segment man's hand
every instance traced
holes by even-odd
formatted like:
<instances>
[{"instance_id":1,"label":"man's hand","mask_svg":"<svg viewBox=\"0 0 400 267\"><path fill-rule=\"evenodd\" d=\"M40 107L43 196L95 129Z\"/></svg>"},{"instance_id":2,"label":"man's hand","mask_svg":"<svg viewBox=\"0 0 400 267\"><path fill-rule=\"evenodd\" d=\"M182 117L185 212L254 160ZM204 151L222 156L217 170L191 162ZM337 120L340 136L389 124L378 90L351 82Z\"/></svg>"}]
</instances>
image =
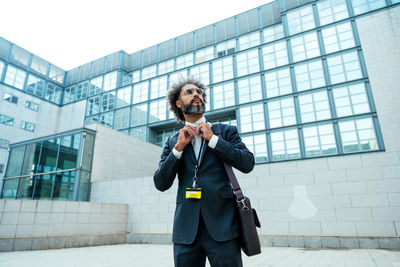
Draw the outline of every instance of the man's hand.
<instances>
[{"instance_id":1,"label":"man's hand","mask_svg":"<svg viewBox=\"0 0 400 267\"><path fill-rule=\"evenodd\" d=\"M191 125L187 125L179 131L178 140L175 146L175 149L180 152L181 150L182 152L184 148L194 137L196 129L192 126Z\"/></svg>"},{"instance_id":2,"label":"man's hand","mask_svg":"<svg viewBox=\"0 0 400 267\"><path fill-rule=\"evenodd\" d=\"M212 130L211 131L211 126L207 123L201 122L197 125L196 130L196 134L201 134L203 138L207 141L211 141L210 140L214 134Z\"/></svg>"}]
</instances>

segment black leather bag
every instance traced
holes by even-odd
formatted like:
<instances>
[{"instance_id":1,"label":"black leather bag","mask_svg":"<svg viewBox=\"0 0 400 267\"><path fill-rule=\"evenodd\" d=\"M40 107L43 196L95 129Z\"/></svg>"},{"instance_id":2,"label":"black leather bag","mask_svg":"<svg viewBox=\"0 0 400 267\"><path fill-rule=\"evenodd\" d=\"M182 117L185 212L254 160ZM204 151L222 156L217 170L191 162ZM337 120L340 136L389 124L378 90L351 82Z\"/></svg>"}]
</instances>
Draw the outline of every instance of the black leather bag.
<instances>
[{"instance_id":1,"label":"black leather bag","mask_svg":"<svg viewBox=\"0 0 400 267\"><path fill-rule=\"evenodd\" d=\"M224 166L229 178L237 203L239 217L240 233L240 245L242 250L247 256L251 256L256 255L261 253L261 247L259 237L257 232L256 227L261 227L256 211L251 206L250 200L246 197L243 194L236 177L232 170L232 166L224 162ZM221 138L220 134L217 135Z\"/></svg>"}]
</instances>

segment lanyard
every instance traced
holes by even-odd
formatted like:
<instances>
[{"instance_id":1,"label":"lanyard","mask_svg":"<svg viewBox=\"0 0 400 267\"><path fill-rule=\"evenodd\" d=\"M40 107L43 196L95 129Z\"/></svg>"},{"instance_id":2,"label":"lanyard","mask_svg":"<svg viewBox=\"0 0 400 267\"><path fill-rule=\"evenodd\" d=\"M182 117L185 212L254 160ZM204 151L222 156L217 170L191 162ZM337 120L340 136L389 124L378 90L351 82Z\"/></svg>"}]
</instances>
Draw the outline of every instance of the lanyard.
<instances>
[{"instance_id":1,"label":"lanyard","mask_svg":"<svg viewBox=\"0 0 400 267\"><path fill-rule=\"evenodd\" d=\"M197 188L197 182L198 178L197 175L200 159L201 153L203 148L204 142L204 138L201 138L202 140L198 156L196 159L195 170L193 181L192 187L195 188Z\"/></svg>"}]
</instances>

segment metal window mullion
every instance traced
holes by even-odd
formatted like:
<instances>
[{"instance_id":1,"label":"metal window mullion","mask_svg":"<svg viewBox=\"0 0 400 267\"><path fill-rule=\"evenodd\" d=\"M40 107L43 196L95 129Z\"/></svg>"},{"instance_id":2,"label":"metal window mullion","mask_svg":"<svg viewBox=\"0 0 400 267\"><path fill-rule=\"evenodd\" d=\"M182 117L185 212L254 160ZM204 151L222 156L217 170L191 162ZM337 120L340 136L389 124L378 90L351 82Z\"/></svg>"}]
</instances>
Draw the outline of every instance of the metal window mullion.
<instances>
[{"instance_id":1,"label":"metal window mullion","mask_svg":"<svg viewBox=\"0 0 400 267\"><path fill-rule=\"evenodd\" d=\"M385 149L384 142L381 130L380 131L379 121L376 114L373 114L372 118L375 131L378 144L380 150L381 150Z\"/></svg>"},{"instance_id":2,"label":"metal window mullion","mask_svg":"<svg viewBox=\"0 0 400 267\"><path fill-rule=\"evenodd\" d=\"M301 125L296 128L298 133L299 146L301 158L306 158L305 146L303 130Z\"/></svg>"},{"instance_id":3,"label":"metal window mullion","mask_svg":"<svg viewBox=\"0 0 400 267\"><path fill-rule=\"evenodd\" d=\"M75 175L74 188L72 199L74 201L78 201L79 189L80 179L80 175L82 167L83 154L86 141L86 133L82 132L81 134L80 147L78 154L76 165L77 170Z\"/></svg>"},{"instance_id":4,"label":"metal window mullion","mask_svg":"<svg viewBox=\"0 0 400 267\"><path fill-rule=\"evenodd\" d=\"M20 171L19 172L19 176L23 175L22 174L22 169L25 159L26 152L27 148L28 145L25 145L24 147L24 151L23 158ZM19 198L18 197L18 191L21 180L21 178L18 178L18 181L16 191L15 199Z\"/></svg>"},{"instance_id":5,"label":"metal window mullion","mask_svg":"<svg viewBox=\"0 0 400 267\"><path fill-rule=\"evenodd\" d=\"M58 145L56 161L55 167L56 171L58 167L58 162L60 154L61 148L61 144L62 136L60 139L60 143ZM53 178L51 195L50 197L52 201L53 199L54 190L55 184L55 174L53 174ZM71 144L72 146L72 142L75 137L73 134L71 137Z\"/></svg>"},{"instance_id":6,"label":"metal window mullion","mask_svg":"<svg viewBox=\"0 0 400 267\"><path fill-rule=\"evenodd\" d=\"M343 146L342 142L341 135L339 127L339 123L337 119L336 118L333 122L334 133L336 144L338 150L338 154L344 154L343 150Z\"/></svg>"},{"instance_id":7,"label":"metal window mullion","mask_svg":"<svg viewBox=\"0 0 400 267\"><path fill-rule=\"evenodd\" d=\"M37 161L37 165L38 167L35 172L34 174L38 174L39 173L38 170L39 172L40 162L41 158L43 149L43 141L41 141L40 144L40 149L39 156ZM39 178L39 176L34 176L33 186L32 195L32 199L34 199L35 193L36 192L37 178Z\"/></svg>"},{"instance_id":8,"label":"metal window mullion","mask_svg":"<svg viewBox=\"0 0 400 267\"><path fill-rule=\"evenodd\" d=\"M346 0L347 8L349 16L350 17L354 17L354 12L351 0Z\"/></svg>"}]
</instances>

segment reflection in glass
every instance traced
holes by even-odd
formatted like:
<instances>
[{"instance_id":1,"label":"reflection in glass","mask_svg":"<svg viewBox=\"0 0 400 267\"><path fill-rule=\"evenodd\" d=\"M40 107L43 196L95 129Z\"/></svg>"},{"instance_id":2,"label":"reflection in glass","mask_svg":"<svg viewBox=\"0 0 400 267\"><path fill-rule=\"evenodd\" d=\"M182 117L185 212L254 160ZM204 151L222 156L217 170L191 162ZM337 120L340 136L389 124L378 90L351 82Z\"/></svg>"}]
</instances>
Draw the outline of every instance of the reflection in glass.
<instances>
[{"instance_id":1,"label":"reflection in glass","mask_svg":"<svg viewBox=\"0 0 400 267\"><path fill-rule=\"evenodd\" d=\"M16 198L17 195L18 179L12 179L8 180L3 180L3 187L2 191L1 198L9 198L13 199Z\"/></svg>"},{"instance_id":2,"label":"reflection in glass","mask_svg":"<svg viewBox=\"0 0 400 267\"><path fill-rule=\"evenodd\" d=\"M21 147L16 147L11 149L6 175L5 177L10 177L19 176L21 172L23 161L25 150L25 146L19 146Z\"/></svg>"}]
</instances>

